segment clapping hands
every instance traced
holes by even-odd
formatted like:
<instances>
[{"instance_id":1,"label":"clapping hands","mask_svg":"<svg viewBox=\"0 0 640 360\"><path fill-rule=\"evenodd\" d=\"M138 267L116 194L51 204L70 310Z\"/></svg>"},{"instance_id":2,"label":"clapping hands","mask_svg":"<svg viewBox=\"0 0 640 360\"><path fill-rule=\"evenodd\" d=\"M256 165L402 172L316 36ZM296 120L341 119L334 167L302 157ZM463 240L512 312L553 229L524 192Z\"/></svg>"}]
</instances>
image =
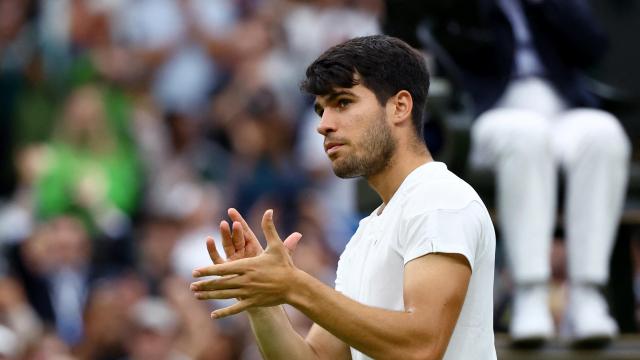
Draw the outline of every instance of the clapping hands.
<instances>
[{"instance_id":1,"label":"clapping hands","mask_svg":"<svg viewBox=\"0 0 640 360\"><path fill-rule=\"evenodd\" d=\"M212 318L220 318L238 313L253 307L273 306L286 303L293 292L292 277L298 270L293 263L291 255L302 235L295 232L282 241L278 234L273 221L273 210L266 210L262 220L262 228L267 241L267 248L263 249L254 233L240 214L234 209L229 209L228 213L233 222L230 226L225 220L220 225L223 247L227 260L221 257L212 238L207 238L206 245L213 265L194 270L193 276L197 278L209 276L221 276L217 278L198 281L191 284L191 289L199 300L238 298L238 302L228 307L216 310L211 314Z\"/></svg>"}]
</instances>

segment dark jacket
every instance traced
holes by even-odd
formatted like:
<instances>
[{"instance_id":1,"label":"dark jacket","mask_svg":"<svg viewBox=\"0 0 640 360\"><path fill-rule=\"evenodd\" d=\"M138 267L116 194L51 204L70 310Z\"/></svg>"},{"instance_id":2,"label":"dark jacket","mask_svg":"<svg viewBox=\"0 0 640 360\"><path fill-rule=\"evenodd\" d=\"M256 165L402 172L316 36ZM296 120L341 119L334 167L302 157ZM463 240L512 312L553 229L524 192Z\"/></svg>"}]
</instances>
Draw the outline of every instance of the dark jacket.
<instances>
[{"instance_id":1,"label":"dark jacket","mask_svg":"<svg viewBox=\"0 0 640 360\"><path fill-rule=\"evenodd\" d=\"M492 108L505 90L507 85L512 78L516 46L511 24L496 0L443 0L434 2L408 1L388 1L388 14L385 29L389 34L403 38L415 46L422 47L421 43L415 36L415 30L420 22L426 23L432 35L452 59L461 78L462 85L471 95L474 101L476 114ZM520 1L526 16L534 47L546 71L545 75L557 90L571 106L596 106L597 102L580 79L582 71L596 63L604 53L607 43L605 33L598 25L585 0L512 0Z\"/></svg>"}]
</instances>

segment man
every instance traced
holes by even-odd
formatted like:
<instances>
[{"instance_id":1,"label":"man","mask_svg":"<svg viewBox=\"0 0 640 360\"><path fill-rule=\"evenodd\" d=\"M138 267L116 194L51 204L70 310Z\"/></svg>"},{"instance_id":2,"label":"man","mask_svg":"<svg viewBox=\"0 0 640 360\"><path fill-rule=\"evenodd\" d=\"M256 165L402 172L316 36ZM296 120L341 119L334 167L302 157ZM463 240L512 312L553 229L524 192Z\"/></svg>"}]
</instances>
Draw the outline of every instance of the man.
<instances>
[{"instance_id":1,"label":"man","mask_svg":"<svg viewBox=\"0 0 640 360\"><path fill-rule=\"evenodd\" d=\"M405 43L392 37L378 35L353 39L329 49L308 68L303 88L316 96L315 110L321 118L318 129L334 171L340 177L364 176L384 202L362 222L339 259L335 291L295 267L289 255L302 235L294 232L282 243L276 231L271 210L265 212L262 223L268 246L263 252L254 234L236 210L228 210L234 224L221 223L221 229L228 261L222 260L210 237L206 242L214 265L194 270L194 277L217 275L221 277L191 284L198 299L238 298L238 303L211 313L215 319L247 310L263 356L268 359L492 359L496 358L492 325L492 302L495 238L490 218L481 200L471 187L447 170L445 165L433 161L422 139L422 122L429 82L429 77L422 56ZM284 303L292 304L315 322L305 340L295 333L281 307L274 307Z\"/></svg>"}]
</instances>

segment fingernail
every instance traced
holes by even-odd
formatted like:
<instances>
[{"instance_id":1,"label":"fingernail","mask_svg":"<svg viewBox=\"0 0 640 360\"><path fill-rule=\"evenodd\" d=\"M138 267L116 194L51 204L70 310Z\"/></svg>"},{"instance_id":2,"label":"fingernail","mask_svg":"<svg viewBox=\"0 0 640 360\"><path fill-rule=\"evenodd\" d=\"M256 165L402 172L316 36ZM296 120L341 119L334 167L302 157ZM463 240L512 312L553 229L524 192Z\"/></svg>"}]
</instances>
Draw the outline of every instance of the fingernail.
<instances>
[{"instance_id":1,"label":"fingernail","mask_svg":"<svg viewBox=\"0 0 640 360\"><path fill-rule=\"evenodd\" d=\"M218 315L214 312L211 313L211 318L213 319L217 319L218 317Z\"/></svg>"},{"instance_id":2,"label":"fingernail","mask_svg":"<svg viewBox=\"0 0 640 360\"><path fill-rule=\"evenodd\" d=\"M192 276L195 277L199 277L200 275L201 274L197 271L195 269L192 273Z\"/></svg>"}]
</instances>

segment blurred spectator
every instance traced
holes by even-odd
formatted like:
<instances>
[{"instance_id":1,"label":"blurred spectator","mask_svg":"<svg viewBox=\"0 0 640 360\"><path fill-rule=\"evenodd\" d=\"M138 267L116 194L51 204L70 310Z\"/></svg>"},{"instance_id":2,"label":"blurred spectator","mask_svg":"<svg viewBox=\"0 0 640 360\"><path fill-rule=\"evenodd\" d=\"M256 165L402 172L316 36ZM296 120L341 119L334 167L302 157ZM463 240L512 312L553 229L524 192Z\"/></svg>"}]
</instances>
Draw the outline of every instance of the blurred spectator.
<instances>
[{"instance_id":1,"label":"blurred spectator","mask_svg":"<svg viewBox=\"0 0 640 360\"><path fill-rule=\"evenodd\" d=\"M361 8L350 6L351 1L339 0L315 0L313 1L294 1L295 4L283 20L283 25L292 54L295 58L297 74L302 75L307 64L311 63L325 49L354 37L378 34L382 32L378 21L380 14L381 1L368 1L370 6L362 6L367 5L365 1L361 1Z\"/></svg>"},{"instance_id":2,"label":"blurred spectator","mask_svg":"<svg viewBox=\"0 0 640 360\"><path fill-rule=\"evenodd\" d=\"M472 165L479 168L491 168L496 171L498 216L516 286L514 297L510 333L516 342L539 342L552 336L554 328L549 306L549 291L551 246L556 215L557 167L566 172L567 188L564 209L567 240L569 299L566 315L568 334L577 343L608 340L617 334L617 327L599 290L608 281L610 256L623 204L629 164L630 144L620 124L611 114L595 109L598 100L588 92L582 73L600 58L605 49L605 35L596 22L586 1L534 0L480 0L473 2L441 2L417 7L442 16L431 18L426 24L449 54L441 53L436 45L432 47L456 81L461 81L473 98L478 118L472 129ZM435 45L431 38L422 37L428 44Z\"/></svg>"},{"instance_id":3,"label":"blurred spectator","mask_svg":"<svg viewBox=\"0 0 640 360\"><path fill-rule=\"evenodd\" d=\"M30 303L44 321L54 327L60 338L70 345L78 343L82 337L83 332L82 319L85 303L94 271L91 267L91 242L84 224L79 219L69 216L59 216L40 226L29 239L17 246L11 253L11 272L23 284Z\"/></svg>"},{"instance_id":4,"label":"blurred spectator","mask_svg":"<svg viewBox=\"0 0 640 360\"><path fill-rule=\"evenodd\" d=\"M147 184L145 191L145 211L152 215L163 217L185 218L193 208L198 205L193 202L200 201L199 195L190 190L197 188L199 183L203 181L217 181L222 187L228 181L228 152L214 142L210 141L201 134L201 123L197 120L184 114L176 113L166 114L165 119L161 119L154 114L138 112L135 118L135 136L138 140L139 150L145 165ZM181 199L185 201L185 207L175 207L175 203Z\"/></svg>"},{"instance_id":5,"label":"blurred spectator","mask_svg":"<svg viewBox=\"0 0 640 360\"><path fill-rule=\"evenodd\" d=\"M130 314L133 330L127 340L127 346L129 354L129 359L136 360L156 359L160 360L165 359L178 359L184 356L173 351L174 344L178 333L178 321L177 316L173 310L168 306L164 300L157 298L148 298L140 301L133 306Z\"/></svg>"},{"instance_id":6,"label":"blurred spectator","mask_svg":"<svg viewBox=\"0 0 640 360\"><path fill-rule=\"evenodd\" d=\"M74 207L86 212L91 220L103 234L115 239L119 238L129 230L131 216L137 207L139 182L136 158L127 148L122 146L107 122L102 94L97 86L84 86L74 91L67 102L63 116L54 141L50 143L47 155L47 169L37 183L38 213L45 218L61 213Z\"/></svg>"},{"instance_id":7,"label":"blurred spectator","mask_svg":"<svg viewBox=\"0 0 640 360\"><path fill-rule=\"evenodd\" d=\"M140 233L136 236L138 239L137 245L136 272L141 276L143 280L149 288L151 293L156 294L160 293L162 282L165 278L173 274L173 267L171 255L181 230L180 221L174 218L166 217L149 217L142 220L140 227Z\"/></svg>"},{"instance_id":8,"label":"blurred spectator","mask_svg":"<svg viewBox=\"0 0 640 360\"><path fill-rule=\"evenodd\" d=\"M148 296L140 299L129 309L130 326L127 332L126 344L128 359L135 360L151 359L155 360L168 359L230 359L231 349L225 338L219 336L214 323L209 320L206 307L195 300L188 290L188 282L178 278L168 278L164 281L161 297Z\"/></svg>"},{"instance_id":9,"label":"blurred spectator","mask_svg":"<svg viewBox=\"0 0 640 360\"><path fill-rule=\"evenodd\" d=\"M178 277L169 277L164 281L162 295L175 312L178 318L180 325L180 334L177 339L176 344L176 349L191 359L215 359L226 360L232 357L233 349L226 336L222 333L218 327L219 323L212 322L208 316L210 310L205 303L196 300L188 289L188 281Z\"/></svg>"},{"instance_id":10,"label":"blurred spectator","mask_svg":"<svg viewBox=\"0 0 640 360\"><path fill-rule=\"evenodd\" d=\"M222 194L213 186L192 186L183 190L191 194L182 197L183 201L187 199L185 206L186 214L183 220L181 232L172 251L171 258L174 273L180 276L186 281L191 281L193 268L210 265L211 260L205 251L205 239L209 236L213 237L218 247L223 248L216 220L221 218Z\"/></svg>"},{"instance_id":11,"label":"blurred spectator","mask_svg":"<svg viewBox=\"0 0 640 360\"><path fill-rule=\"evenodd\" d=\"M237 11L232 2L216 0L212 1L190 0L181 1L167 0L146 0L124 3L117 14L115 36L138 54L142 58L144 65L154 70L152 82L154 96L165 111L174 111L192 114L201 109L205 104L209 93L217 84L221 75L215 60L208 55L206 42L223 36L235 26Z\"/></svg>"},{"instance_id":12,"label":"blurred spectator","mask_svg":"<svg viewBox=\"0 0 640 360\"><path fill-rule=\"evenodd\" d=\"M269 90L262 90L251 94L248 103L241 113L237 114L229 134L233 150L232 161L234 167L230 168L230 178L229 183L234 185L234 197L231 202L236 205L239 211L246 213L257 203L265 199L276 200L282 206L289 209L293 206L296 197L304 181L299 166L294 161L292 154L294 130L291 123Z\"/></svg>"},{"instance_id":13,"label":"blurred spectator","mask_svg":"<svg viewBox=\"0 0 640 360\"><path fill-rule=\"evenodd\" d=\"M84 323L85 333L82 341L77 347L75 353L80 359L103 360L111 360L122 359L126 354L126 344L131 326L129 313L133 306L148 294L148 289L143 281L134 274L124 274L118 277L102 280L95 285L88 299L84 315Z\"/></svg>"}]
</instances>

